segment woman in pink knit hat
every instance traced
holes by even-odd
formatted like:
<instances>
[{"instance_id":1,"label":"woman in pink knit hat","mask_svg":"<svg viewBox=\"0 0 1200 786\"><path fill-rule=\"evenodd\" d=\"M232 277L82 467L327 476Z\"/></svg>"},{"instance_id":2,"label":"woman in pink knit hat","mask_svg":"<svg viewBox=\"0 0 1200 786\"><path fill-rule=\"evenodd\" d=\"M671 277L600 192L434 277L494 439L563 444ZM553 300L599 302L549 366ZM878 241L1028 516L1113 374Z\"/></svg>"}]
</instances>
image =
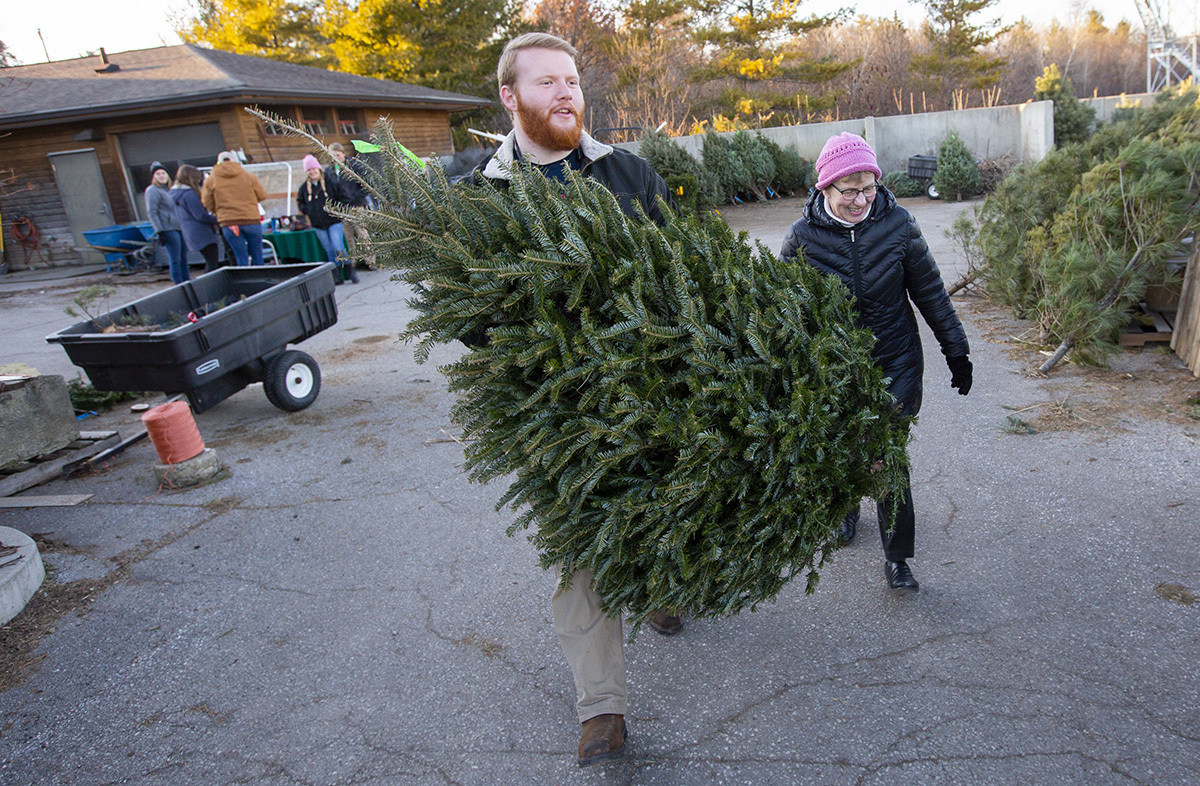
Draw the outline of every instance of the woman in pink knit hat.
<instances>
[{"instance_id":1,"label":"woman in pink knit hat","mask_svg":"<svg viewBox=\"0 0 1200 786\"><path fill-rule=\"evenodd\" d=\"M297 204L300 211L307 216L330 262L335 263L334 280L338 286L347 278L353 283L360 283L352 264L345 264L346 247L342 220L328 213L325 206L331 201L339 201L336 194L331 195L320 162L312 155L306 155L302 162L307 176L297 194Z\"/></svg>"},{"instance_id":2,"label":"woman in pink knit hat","mask_svg":"<svg viewBox=\"0 0 1200 786\"><path fill-rule=\"evenodd\" d=\"M793 224L780 252L785 263L801 259L822 272L837 276L854 297L859 325L869 328L876 338L873 357L885 372L898 415L917 415L922 402L923 354L913 303L934 333L951 373L950 385L965 396L971 388L972 374L968 342L934 260L914 218L878 180L881 174L873 148L860 136L845 132L828 140L816 161L818 180L800 219ZM910 485L906 487L897 515L892 519L890 501L877 501L876 509L885 558L885 574L890 587L899 592L917 592L919 585L907 563L914 553L915 515ZM857 504L842 521L842 541L849 542L854 536L860 512Z\"/></svg>"}]
</instances>

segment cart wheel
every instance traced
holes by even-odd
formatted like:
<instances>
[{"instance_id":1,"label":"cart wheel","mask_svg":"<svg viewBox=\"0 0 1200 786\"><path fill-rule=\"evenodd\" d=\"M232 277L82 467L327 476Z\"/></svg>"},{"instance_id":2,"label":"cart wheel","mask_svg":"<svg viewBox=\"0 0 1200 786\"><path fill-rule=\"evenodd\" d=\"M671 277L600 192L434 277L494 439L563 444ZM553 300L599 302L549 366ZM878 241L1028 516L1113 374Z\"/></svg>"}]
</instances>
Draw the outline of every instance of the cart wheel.
<instances>
[{"instance_id":1,"label":"cart wheel","mask_svg":"<svg viewBox=\"0 0 1200 786\"><path fill-rule=\"evenodd\" d=\"M319 393L321 380L319 368L315 360L306 353L296 350L288 350L277 356L269 362L264 379L264 391L269 401L275 406L286 411L299 411L313 403Z\"/></svg>"},{"instance_id":2,"label":"cart wheel","mask_svg":"<svg viewBox=\"0 0 1200 786\"><path fill-rule=\"evenodd\" d=\"M940 194L934 185L933 181L929 180L926 184L925 189L925 193L928 198L934 200L940 199Z\"/></svg>"}]
</instances>

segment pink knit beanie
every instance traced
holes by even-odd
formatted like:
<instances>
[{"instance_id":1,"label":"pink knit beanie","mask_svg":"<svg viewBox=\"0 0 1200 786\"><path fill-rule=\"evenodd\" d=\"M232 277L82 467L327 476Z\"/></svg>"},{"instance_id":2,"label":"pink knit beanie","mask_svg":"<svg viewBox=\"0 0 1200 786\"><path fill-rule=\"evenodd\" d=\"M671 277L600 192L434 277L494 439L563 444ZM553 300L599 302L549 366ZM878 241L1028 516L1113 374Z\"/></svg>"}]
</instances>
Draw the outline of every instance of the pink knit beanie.
<instances>
[{"instance_id":1,"label":"pink knit beanie","mask_svg":"<svg viewBox=\"0 0 1200 786\"><path fill-rule=\"evenodd\" d=\"M307 172L312 169L320 169L322 168L318 160L311 154L305 156L302 162L303 169Z\"/></svg>"},{"instance_id":2,"label":"pink knit beanie","mask_svg":"<svg viewBox=\"0 0 1200 786\"><path fill-rule=\"evenodd\" d=\"M845 176L860 172L873 172L878 179L883 174L878 166L875 153L868 143L861 137L851 133L845 132L829 139L824 146L816 162L818 178L815 188L822 189Z\"/></svg>"}]
</instances>

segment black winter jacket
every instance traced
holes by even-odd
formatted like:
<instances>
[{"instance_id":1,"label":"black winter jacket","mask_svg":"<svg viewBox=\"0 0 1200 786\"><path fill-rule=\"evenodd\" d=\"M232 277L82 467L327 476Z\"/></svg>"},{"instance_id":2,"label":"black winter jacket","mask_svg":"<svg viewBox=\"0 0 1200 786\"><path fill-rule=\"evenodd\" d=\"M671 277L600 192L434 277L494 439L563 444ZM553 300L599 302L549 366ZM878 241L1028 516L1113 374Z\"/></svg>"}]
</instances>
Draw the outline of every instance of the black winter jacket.
<instances>
[{"instance_id":1,"label":"black winter jacket","mask_svg":"<svg viewBox=\"0 0 1200 786\"><path fill-rule=\"evenodd\" d=\"M361 207L367 207L367 192L361 184L350 176L343 173L342 169L350 169L361 177L365 176L365 168L354 159L347 159L344 164L331 164L324 168L324 178L329 190L329 195L332 200L348 206Z\"/></svg>"},{"instance_id":2,"label":"black winter jacket","mask_svg":"<svg viewBox=\"0 0 1200 786\"><path fill-rule=\"evenodd\" d=\"M584 176L593 178L608 188L617 198L624 213L632 217L636 215L635 203L640 205L646 216L660 226L666 223L658 205L660 195L670 205L674 204L665 182L646 161L633 153L598 142L585 133L582 137L579 149L583 160L580 172ZM514 158L515 135L510 133L498 150L482 162L472 174L472 180L476 182L485 179L497 184L506 184L511 178L506 168L512 165Z\"/></svg>"},{"instance_id":3,"label":"black winter jacket","mask_svg":"<svg viewBox=\"0 0 1200 786\"><path fill-rule=\"evenodd\" d=\"M337 201L337 197L331 195L323 182L314 183L310 180L306 180L299 188L297 194L297 203L299 211L307 216L313 228L326 229L335 224L341 223L341 219L330 215L326 210L326 204L330 201Z\"/></svg>"},{"instance_id":4,"label":"black winter jacket","mask_svg":"<svg viewBox=\"0 0 1200 786\"><path fill-rule=\"evenodd\" d=\"M588 135L583 133L579 149L582 159L581 174L595 179L609 189L617 198L624 213L632 218L638 214L635 205L640 205L648 218L660 226L664 225L666 220L659 208L658 196L673 207L674 203L665 182L645 160L627 151L599 143ZM509 169L514 163L515 134L511 132L497 151L480 163L479 167L463 179L468 182L479 184L486 180L500 187L507 187L511 179ZM467 347L481 346L487 342L486 329L481 329L459 338Z\"/></svg>"},{"instance_id":5,"label":"black winter jacket","mask_svg":"<svg viewBox=\"0 0 1200 786\"><path fill-rule=\"evenodd\" d=\"M876 338L873 356L890 380L889 390L905 414L914 415L920 410L922 394L923 354L916 320L909 301L915 304L937 339L946 358L969 354L966 335L949 297L939 271L914 217L884 187L880 187L867 219L850 228L830 219L822 192L814 192L804 208L803 217L792 225L780 252L784 261L793 261L801 248L806 261L821 272L836 275L855 297L861 325L871 330Z\"/></svg>"}]
</instances>

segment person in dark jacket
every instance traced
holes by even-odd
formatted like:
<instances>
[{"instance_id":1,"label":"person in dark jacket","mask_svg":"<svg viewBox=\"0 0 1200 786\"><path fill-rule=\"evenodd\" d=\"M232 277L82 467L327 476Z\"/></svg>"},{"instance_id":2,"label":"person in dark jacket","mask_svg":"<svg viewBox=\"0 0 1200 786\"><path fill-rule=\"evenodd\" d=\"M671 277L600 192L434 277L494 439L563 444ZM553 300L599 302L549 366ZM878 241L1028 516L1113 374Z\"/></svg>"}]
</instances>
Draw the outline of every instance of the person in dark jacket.
<instances>
[{"instance_id":1,"label":"person in dark jacket","mask_svg":"<svg viewBox=\"0 0 1200 786\"><path fill-rule=\"evenodd\" d=\"M923 352L911 300L934 333L951 372L951 386L966 396L973 382L967 337L948 295L938 268L915 220L878 181L881 174L873 149L859 136L845 132L828 140L817 160L818 180L800 219L794 223L784 241L781 256L785 262L794 261L801 251L806 262L822 272L837 276L854 297L859 325L870 329L875 337L873 357L890 380L889 387L899 416L917 415L922 401ZM903 592L915 592L920 588L907 563L914 554L915 517L910 484L906 484L898 512L893 523L891 500L877 500L878 521L886 559L885 570L890 588ZM842 539L848 542L854 535L859 513L857 506L842 523Z\"/></svg>"},{"instance_id":2,"label":"person in dark jacket","mask_svg":"<svg viewBox=\"0 0 1200 786\"><path fill-rule=\"evenodd\" d=\"M576 50L565 40L543 33L528 33L509 41L501 55L497 70L501 101L512 116L514 128L497 150L469 176L473 182L487 181L504 188L510 181L514 161L525 161L538 167L547 177L563 180L568 167L598 181L614 193L627 216L638 216L637 207L660 226L666 222L658 199L671 203L666 184L646 161L633 154L598 142L582 130L584 102L575 60ZM601 599L591 586L591 570L575 570L567 587L557 586L552 599L554 625L577 686L576 708L581 727L577 763L585 767L620 755L625 751L627 693L620 615L610 617L603 611ZM661 609L648 620L652 628L667 636L682 629L681 619ZM468 345L487 342L486 335L463 337Z\"/></svg>"},{"instance_id":3,"label":"person in dark jacket","mask_svg":"<svg viewBox=\"0 0 1200 786\"><path fill-rule=\"evenodd\" d=\"M323 171L333 200L351 207L368 207L368 193L358 180L346 174L346 170L350 170L361 178L366 178L366 168L355 158L350 160L346 156L344 146L336 142L329 145L329 152L334 161ZM344 221L346 239L352 259L358 257L358 243L369 243L369 236L365 227L350 221ZM369 269L375 265L374 255L363 256L364 265Z\"/></svg>"},{"instance_id":4,"label":"person in dark jacket","mask_svg":"<svg viewBox=\"0 0 1200 786\"><path fill-rule=\"evenodd\" d=\"M176 181L170 192L184 239L188 248L196 249L205 260L205 273L210 272L219 268L219 248L220 228L217 218L203 206L201 198L202 175L196 167L185 164L177 170Z\"/></svg>"},{"instance_id":5,"label":"person in dark jacket","mask_svg":"<svg viewBox=\"0 0 1200 786\"><path fill-rule=\"evenodd\" d=\"M344 229L341 219L329 214L326 209L327 203L338 200L331 193L318 160L313 155L306 155L302 162L307 176L306 181L300 187L297 194L297 204L300 211L307 217L321 244L329 261L335 264L334 276L335 284L341 285L346 277L353 283L360 283L352 264L345 265L344 254L345 250Z\"/></svg>"},{"instance_id":6,"label":"person in dark jacket","mask_svg":"<svg viewBox=\"0 0 1200 786\"><path fill-rule=\"evenodd\" d=\"M144 191L145 203L149 220L155 232L157 240L165 247L169 258L169 270L173 283L177 284L189 279L189 273L186 262L187 250L170 193L172 185L168 170L156 160L151 166L152 183Z\"/></svg>"}]
</instances>

